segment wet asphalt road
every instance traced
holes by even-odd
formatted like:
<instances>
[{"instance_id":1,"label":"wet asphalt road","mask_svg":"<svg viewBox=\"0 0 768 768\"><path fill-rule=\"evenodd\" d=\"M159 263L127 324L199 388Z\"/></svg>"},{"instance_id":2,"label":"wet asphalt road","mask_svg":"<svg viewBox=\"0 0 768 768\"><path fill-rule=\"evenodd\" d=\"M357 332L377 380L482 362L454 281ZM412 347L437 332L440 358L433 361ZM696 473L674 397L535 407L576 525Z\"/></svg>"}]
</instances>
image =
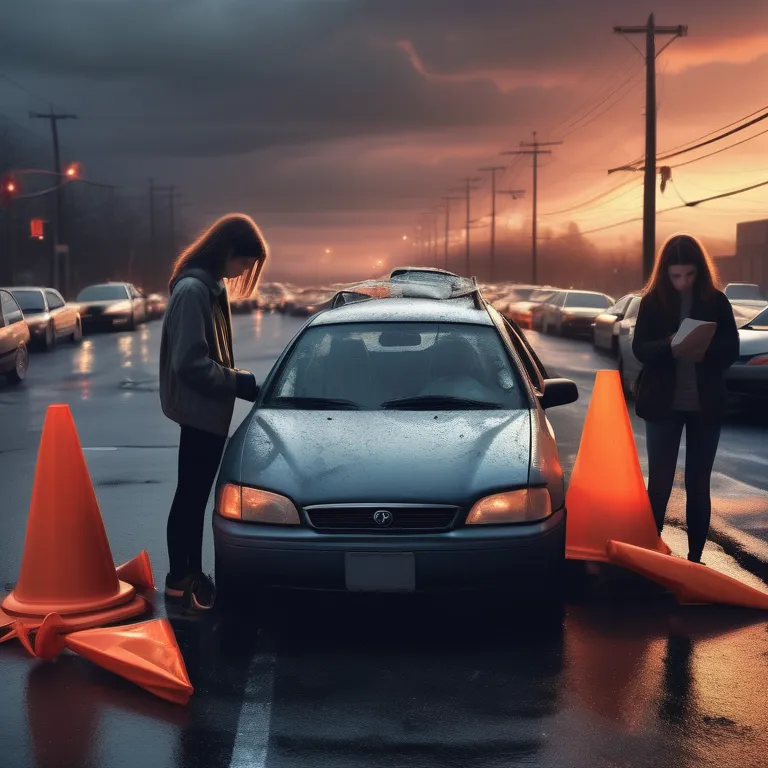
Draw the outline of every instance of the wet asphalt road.
<instances>
[{"instance_id":1,"label":"wet asphalt road","mask_svg":"<svg viewBox=\"0 0 768 768\"><path fill-rule=\"evenodd\" d=\"M768 661L768 629L764 617L724 609L675 607L665 597L609 574L572 591L566 604L546 607L503 602L498 598L377 599L340 596L279 596L270 607L244 606L241 616L182 617L156 599L155 615L170 615L196 692L187 709L167 704L74 656L64 655L54 662L34 662L15 642L1 646L0 765L4 768L110 766L267 766L278 768L313 766L532 766L574 768L598 766L765 766L768 749L768 702L764 693ZM116 560L122 562L146 547L160 583L165 573L165 517L173 493L177 428L162 417L158 405L156 364L160 326L156 322L129 334L90 337L80 348L61 347L54 355L33 355L27 385L18 391L0 385L0 583L12 583L18 574L39 436L47 405L65 401L72 407ZM725 430L714 483L716 516L758 540L766 537L766 429L737 416ZM575 455L595 368L612 366L585 344L534 337L546 364L579 382L583 400L550 415L567 469ZM300 322L276 315L236 318L237 363L263 377ZM706 558L747 580L751 579L714 546ZM682 534L671 527L668 540L675 550L683 547ZM212 568L211 535L207 535L206 566ZM235 421L247 411L241 403Z\"/></svg>"}]
</instances>

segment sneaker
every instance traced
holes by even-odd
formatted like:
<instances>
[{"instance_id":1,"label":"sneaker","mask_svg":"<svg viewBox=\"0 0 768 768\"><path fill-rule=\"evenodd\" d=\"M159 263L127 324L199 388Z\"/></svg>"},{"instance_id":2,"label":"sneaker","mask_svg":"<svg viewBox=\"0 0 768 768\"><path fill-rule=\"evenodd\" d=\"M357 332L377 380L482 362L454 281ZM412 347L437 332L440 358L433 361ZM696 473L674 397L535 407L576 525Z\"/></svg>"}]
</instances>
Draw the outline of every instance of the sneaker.
<instances>
[{"instance_id":1,"label":"sneaker","mask_svg":"<svg viewBox=\"0 0 768 768\"><path fill-rule=\"evenodd\" d=\"M193 580L194 576L192 575L188 575L182 579L171 579L170 574L167 574L165 582L165 596L170 598L181 599Z\"/></svg>"},{"instance_id":2,"label":"sneaker","mask_svg":"<svg viewBox=\"0 0 768 768\"><path fill-rule=\"evenodd\" d=\"M214 605L216 592L214 584L211 578L205 574L201 573L194 576L188 587L184 593L183 600L184 608L193 611L206 611L212 609Z\"/></svg>"}]
</instances>

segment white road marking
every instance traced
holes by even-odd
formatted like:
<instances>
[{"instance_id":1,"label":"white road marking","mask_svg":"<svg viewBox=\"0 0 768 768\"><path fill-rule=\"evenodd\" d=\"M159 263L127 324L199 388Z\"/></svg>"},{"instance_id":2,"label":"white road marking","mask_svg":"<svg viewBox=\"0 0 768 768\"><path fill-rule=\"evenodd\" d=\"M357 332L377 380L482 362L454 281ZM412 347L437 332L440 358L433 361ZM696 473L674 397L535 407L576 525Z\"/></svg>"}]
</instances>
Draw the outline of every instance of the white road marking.
<instances>
[{"instance_id":1,"label":"white road marking","mask_svg":"<svg viewBox=\"0 0 768 768\"><path fill-rule=\"evenodd\" d=\"M275 653L262 653L255 656L249 667L247 683L235 736L230 768L262 768L266 765L270 728L276 657Z\"/></svg>"}]
</instances>

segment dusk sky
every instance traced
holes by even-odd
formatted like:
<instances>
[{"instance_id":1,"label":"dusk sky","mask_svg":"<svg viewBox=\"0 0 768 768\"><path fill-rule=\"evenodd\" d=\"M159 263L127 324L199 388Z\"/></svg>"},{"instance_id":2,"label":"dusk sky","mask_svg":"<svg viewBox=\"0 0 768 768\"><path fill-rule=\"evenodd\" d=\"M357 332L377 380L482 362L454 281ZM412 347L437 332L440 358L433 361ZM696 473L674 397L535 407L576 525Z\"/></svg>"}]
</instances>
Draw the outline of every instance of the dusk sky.
<instances>
[{"instance_id":1,"label":"dusk sky","mask_svg":"<svg viewBox=\"0 0 768 768\"><path fill-rule=\"evenodd\" d=\"M412 236L419 215L480 166L510 163L500 152L515 149L537 129L540 140L564 140L542 164L539 202L541 236L557 235L575 221L583 231L642 215L642 174L606 174L608 168L638 159L643 153L645 79L641 35L626 39L612 33L613 25L642 25L654 9L658 25L688 24L689 36L676 41L658 57L659 152L690 141L763 108L768 102L768 4L763 0L667 0L656 8L635 0L543 0L537 3L508 0L27 0L4 3L0 15L0 73L25 89L0 79L0 115L47 139L47 125L27 118L29 109L46 109L48 101L80 117L60 126L64 158L81 160L90 179L125 185L132 195L144 194L148 176L181 189L186 220L196 229L230 209L250 213L262 226L278 262L289 270L317 257L341 271L406 260L402 235ZM768 179L768 134L672 172L673 181L657 204L660 209ZM768 187L741 196L658 217L659 237L682 228L700 235L715 254L732 250L736 221L768 217ZM500 201L500 240L529 236L531 160L516 161L498 184L530 190L523 201ZM639 222L587 235L602 247L634 247L642 232ZM473 218L489 212L487 185L473 197ZM708 151L767 130L763 122ZM479 246L488 230L476 229L472 234ZM457 228L463 214L458 204L453 212ZM704 154L704 150L675 159L682 162Z\"/></svg>"}]
</instances>

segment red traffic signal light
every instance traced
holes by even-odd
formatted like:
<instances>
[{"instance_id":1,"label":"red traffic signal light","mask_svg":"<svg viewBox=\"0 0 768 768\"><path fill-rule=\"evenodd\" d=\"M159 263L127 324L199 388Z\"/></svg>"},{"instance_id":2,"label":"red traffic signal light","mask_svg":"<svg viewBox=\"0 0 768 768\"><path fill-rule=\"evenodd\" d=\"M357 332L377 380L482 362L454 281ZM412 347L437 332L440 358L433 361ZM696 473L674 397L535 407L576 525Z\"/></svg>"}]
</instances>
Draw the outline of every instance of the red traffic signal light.
<instances>
[{"instance_id":1,"label":"red traffic signal light","mask_svg":"<svg viewBox=\"0 0 768 768\"><path fill-rule=\"evenodd\" d=\"M74 179L79 177L79 172L80 170L79 163L72 163L65 168L64 174L65 178L70 179Z\"/></svg>"},{"instance_id":2,"label":"red traffic signal light","mask_svg":"<svg viewBox=\"0 0 768 768\"><path fill-rule=\"evenodd\" d=\"M44 239L44 221L41 219L30 219L30 236L31 238L40 240Z\"/></svg>"},{"instance_id":3,"label":"red traffic signal light","mask_svg":"<svg viewBox=\"0 0 768 768\"><path fill-rule=\"evenodd\" d=\"M17 190L16 182L12 179L6 179L3 184L3 191L9 194L14 194Z\"/></svg>"}]
</instances>

